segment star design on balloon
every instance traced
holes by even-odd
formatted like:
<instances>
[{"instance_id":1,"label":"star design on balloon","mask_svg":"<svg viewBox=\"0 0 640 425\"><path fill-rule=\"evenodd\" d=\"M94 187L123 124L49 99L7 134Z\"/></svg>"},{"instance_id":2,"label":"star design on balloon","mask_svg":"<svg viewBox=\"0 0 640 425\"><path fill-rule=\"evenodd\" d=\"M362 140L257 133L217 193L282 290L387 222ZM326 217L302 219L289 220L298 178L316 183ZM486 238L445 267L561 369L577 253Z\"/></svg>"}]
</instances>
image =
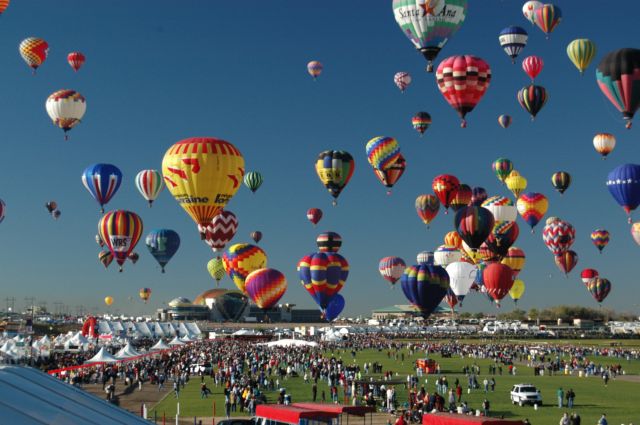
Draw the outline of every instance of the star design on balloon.
<instances>
[{"instance_id":1,"label":"star design on balloon","mask_svg":"<svg viewBox=\"0 0 640 425\"><path fill-rule=\"evenodd\" d=\"M424 11L424 15L422 16L426 16L429 15L434 16L434 10L437 3L437 0L425 0L424 4L420 4L420 6L423 10Z\"/></svg>"}]
</instances>

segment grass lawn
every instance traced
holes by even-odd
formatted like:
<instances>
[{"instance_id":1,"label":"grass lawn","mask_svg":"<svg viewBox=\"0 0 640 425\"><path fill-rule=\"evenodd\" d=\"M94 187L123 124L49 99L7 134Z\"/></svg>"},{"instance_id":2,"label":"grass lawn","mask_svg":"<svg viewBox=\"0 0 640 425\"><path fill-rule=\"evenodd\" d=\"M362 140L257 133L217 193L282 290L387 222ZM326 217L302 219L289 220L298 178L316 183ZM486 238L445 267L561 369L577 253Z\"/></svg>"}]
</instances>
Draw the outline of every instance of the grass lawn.
<instances>
[{"instance_id":1,"label":"grass lawn","mask_svg":"<svg viewBox=\"0 0 640 425\"><path fill-rule=\"evenodd\" d=\"M595 424L602 413L606 413L611 425L640 423L640 382L630 382L619 380L610 380L606 389L600 377L580 378L573 376L534 376L533 371L523 365L517 365L517 376L499 375L495 376L497 391L486 394L481 390L476 390L467 395L467 380L460 372L464 364L472 365L474 361L481 367L480 386L488 371L489 360L462 359L457 357L451 359L432 356L441 365L442 373L447 376L450 386L458 377L464 390L463 397L472 408L480 408L482 401L485 397L489 399L493 415L503 415L507 418L528 418L534 425L552 425L558 423L562 413L568 409L557 408L556 391L561 385L565 391L572 387L576 394L574 410L580 414L584 424ZM224 416L224 400L222 387L214 387L211 378L206 378L207 385L214 393L207 399L201 400L199 392L200 378L195 377L180 394L180 408L181 416L190 417L212 417L212 405L215 400L217 416ZM357 354L355 361L362 366L364 362L382 362L385 371L390 370L398 373L398 377L405 379L408 373L414 373L413 364L416 359L422 357L421 353L415 354L411 360L405 351L405 362L388 359L385 351L367 350ZM512 405L509 396L511 386L518 383L530 383L536 385L541 391L544 405L536 411L530 406L521 407ZM292 395L292 402L311 401L311 384L305 384L302 378L293 378L280 383ZM169 417L175 416L177 399L171 394L154 408L160 418L164 413ZM640 361L620 361L628 373L640 374ZM430 392L435 391L436 375L429 375L426 389ZM321 401L322 389L329 397L329 387L324 383L318 382L318 401ZM399 402L404 402L408 398L405 388L396 388ZM335 355L350 363L353 361L349 352L336 352ZM599 357L594 359L595 363L609 364L613 359ZM267 392L268 402L274 402L278 396L275 392ZM238 412L234 415L244 416L244 413Z\"/></svg>"}]
</instances>

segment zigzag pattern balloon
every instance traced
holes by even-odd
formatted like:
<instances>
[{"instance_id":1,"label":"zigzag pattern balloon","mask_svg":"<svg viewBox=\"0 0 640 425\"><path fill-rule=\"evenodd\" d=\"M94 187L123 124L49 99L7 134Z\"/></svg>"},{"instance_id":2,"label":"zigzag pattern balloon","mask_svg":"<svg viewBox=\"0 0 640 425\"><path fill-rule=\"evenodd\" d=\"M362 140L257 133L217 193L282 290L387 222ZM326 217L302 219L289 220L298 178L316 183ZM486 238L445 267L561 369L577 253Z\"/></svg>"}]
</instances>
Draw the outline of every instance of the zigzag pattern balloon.
<instances>
[{"instance_id":1,"label":"zigzag pattern balloon","mask_svg":"<svg viewBox=\"0 0 640 425\"><path fill-rule=\"evenodd\" d=\"M236 215L229 211L224 210L214 217L206 228L205 233L205 241L212 249L215 252L222 250L233 238L237 230L239 224Z\"/></svg>"}]
</instances>

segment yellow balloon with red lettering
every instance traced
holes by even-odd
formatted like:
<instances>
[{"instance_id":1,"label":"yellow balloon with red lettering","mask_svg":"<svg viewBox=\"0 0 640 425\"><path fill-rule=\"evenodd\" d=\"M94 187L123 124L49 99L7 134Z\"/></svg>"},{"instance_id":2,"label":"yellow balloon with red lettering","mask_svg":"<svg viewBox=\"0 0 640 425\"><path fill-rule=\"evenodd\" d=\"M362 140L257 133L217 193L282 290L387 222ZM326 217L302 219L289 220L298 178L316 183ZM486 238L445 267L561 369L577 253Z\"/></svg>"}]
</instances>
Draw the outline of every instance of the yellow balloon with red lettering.
<instances>
[{"instance_id":1,"label":"yellow balloon with red lettering","mask_svg":"<svg viewBox=\"0 0 640 425\"><path fill-rule=\"evenodd\" d=\"M215 216L223 209L239 188L243 180L245 166L243 157L239 150L232 144L224 140L212 138L189 138L178 142L168 149L164 156L162 164L162 172L167 188L178 202L196 223L203 238L206 227Z\"/></svg>"}]
</instances>

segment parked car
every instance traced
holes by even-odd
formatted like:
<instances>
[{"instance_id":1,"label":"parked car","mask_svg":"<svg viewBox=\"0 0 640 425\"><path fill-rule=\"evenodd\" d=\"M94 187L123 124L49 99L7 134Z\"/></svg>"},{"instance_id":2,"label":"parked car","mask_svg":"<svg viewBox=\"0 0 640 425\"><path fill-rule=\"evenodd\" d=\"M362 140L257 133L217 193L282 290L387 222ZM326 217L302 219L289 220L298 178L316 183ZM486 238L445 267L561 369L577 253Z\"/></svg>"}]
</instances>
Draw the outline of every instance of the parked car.
<instances>
[{"instance_id":1,"label":"parked car","mask_svg":"<svg viewBox=\"0 0 640 425\"><path fill-rule=\"evenodd\" d=\"M512 404L517 404L520 406L524 406L525 404L529 404L533 405L537 404L538 406L542 405L542 398L540 392L534 385L530 384L517 384L513 386L510 395Z\"/></svg>"}]
</instances>

